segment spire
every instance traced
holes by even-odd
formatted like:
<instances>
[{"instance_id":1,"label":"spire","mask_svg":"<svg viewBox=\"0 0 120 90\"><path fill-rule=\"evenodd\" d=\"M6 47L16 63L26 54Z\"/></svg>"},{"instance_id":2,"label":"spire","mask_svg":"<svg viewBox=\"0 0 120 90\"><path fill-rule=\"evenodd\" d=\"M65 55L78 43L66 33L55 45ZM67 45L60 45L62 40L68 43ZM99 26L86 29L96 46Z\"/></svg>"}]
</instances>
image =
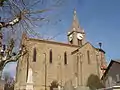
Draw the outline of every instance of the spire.
<instances>
[{"instance_id":1,"label":"spire","mask_svg":"<svg viewBox=\"0 0 120 90\"><path fill-rule=\"evenodd\" d=\"M73 19L71 27L69 31L68 32L68 33L67 37L68 35L68 40L70 44L79 45L80 46L84 44L85 42L85 35L84 31L80 26L77 16L76 10L74 9L73 15Z\"/></svg>"},{"instance_id":2,"label":"spire","mask_svg":"<svg viewBox=\"0 0 120 90\"><path fill-rule=\"evenodd\" d=\"M74 9L73 15L74 13L73 18L72 26L71 30L74 31L80 32L84 32L84 31L80 26L79 21L77 17L76 9Z\"/></svg>"}]
</instances>

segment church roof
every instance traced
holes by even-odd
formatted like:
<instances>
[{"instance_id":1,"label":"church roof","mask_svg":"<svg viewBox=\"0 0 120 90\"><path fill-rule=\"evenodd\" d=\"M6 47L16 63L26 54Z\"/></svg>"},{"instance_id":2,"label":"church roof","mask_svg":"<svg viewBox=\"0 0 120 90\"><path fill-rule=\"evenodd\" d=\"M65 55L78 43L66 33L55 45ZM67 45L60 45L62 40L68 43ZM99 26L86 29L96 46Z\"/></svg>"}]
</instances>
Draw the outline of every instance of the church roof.
<instances>
[{"instance_id":1,"label":"church roof","mask_svg":"<svg viewBox=\"0 0 120 90\"><path fill-rule=\"evenodd\" d=\"M78 50L88 44L90 44L93 48L102 52L105 54L105 51L101 49L97 48L94 47L90 42L86 42L86 43L71 53L72 54L77 53L75 52L80 51Z\"/></svg>"},{"instance_id":2,"label":"church roof","mask_svg":"<svg viewBox=\"0 0 120 90\"><path fill-rule=\"evenodd\" d=\"M71 44L59 42L46 40L38 39L32 38L28 38L28 40L32 40L35 41L48 43L61 45L73 47L79 48L81 46L77 45Z\"/></svg>"},{"instance_id":3,"label":"church roof","mask_svg":"<svg viewBox=\"0 0 120 90\"><path fill-rule=\"evenodd\" d=\"M84 31L82 27L80 26L79 21L77 17L77 14L75 9L74 8L73 20L72 25L69 32L71 32L75 31L84 33Z\"/></svg>"},{"instance_id":4,"label":"church roof","mask_svg":"<svg viewBox=\"0 0 120 90\"><path fill-rule=\"evenodd\" d=\"M53 44L66 46L71 47L79 48L81 46L77 45L66 43L54 41L52 39L52 41L45 39L39 39L28 37L26 32L24 32L22 36L21 44L25 43L23 42L27 40L28 42L30 40L31 41L44 42L44 43Z\"/></svg>"}]
</instances>

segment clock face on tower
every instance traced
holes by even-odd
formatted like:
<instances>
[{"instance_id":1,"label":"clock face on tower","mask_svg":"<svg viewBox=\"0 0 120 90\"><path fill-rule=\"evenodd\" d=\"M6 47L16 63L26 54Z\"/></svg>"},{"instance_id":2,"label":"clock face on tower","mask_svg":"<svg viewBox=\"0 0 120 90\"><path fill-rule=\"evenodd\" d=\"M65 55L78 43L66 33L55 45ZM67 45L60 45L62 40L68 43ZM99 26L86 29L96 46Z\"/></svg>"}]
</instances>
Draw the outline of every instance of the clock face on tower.
<instances>
[{"instance_id":1,"label":"clock face on tower","mask_svg":"<svg viewBox=\"0 0 120 90\"><path fill-rule=\"evenodd\" d=\"M77 33L77 37L80 41L81 40L83 39L83 35L81 33Z\"/></svg>"},{"instance_id":2,"label":"clock face on tower","mask_svg":"<svg viewBox=\"0 0 120 90\"><path fill-rule=\"evenodd\" d=\"M72 41L73 37L72 33L70 36L69 34L69 41Z\"/></svg>"}]
</instances>

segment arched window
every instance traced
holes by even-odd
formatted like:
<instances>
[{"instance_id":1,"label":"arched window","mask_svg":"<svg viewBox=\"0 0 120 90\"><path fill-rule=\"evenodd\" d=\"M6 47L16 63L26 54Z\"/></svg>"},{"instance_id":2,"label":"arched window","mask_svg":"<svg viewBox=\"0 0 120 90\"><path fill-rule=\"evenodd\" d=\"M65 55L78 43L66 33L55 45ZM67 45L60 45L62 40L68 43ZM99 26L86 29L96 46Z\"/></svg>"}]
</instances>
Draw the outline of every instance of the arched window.
<instances>
[{"instance_id":1,"label":"arched window","mask_svg":"<svg viewBox=\"0 0 120 90\"><path fill-rule=\"evenodd\" d=\"M64 52L64 63L66 66L67 62L67 54L68 53Z\"/></svg>"},{"instance_id":2,"label":"arched window","mask_svg":"<svg viewBox=\"0 0 120 90\"><path fill-rule=\"evenodd\" d=\"M28 79L28 74L29 64L28 57L27 60L27 67L26 78L26 83Z\"/></svg>"},{"instance_id":3,"label":"arched window","mask_svg":"<svg viewBox=\"0 0 120 90\"><path fill-rule=\"evenodd\" d=\"M87 50L87 54L88 64L90 64L91 63L90 58L90 52L91 51Z\"/></svg>"},{"instance_id":4,"label":"arched window","mask_svg":"<svg viewBox=\"0 0 120 90\"><path fill-rule=\"evenodd\" d=\"M78 38L78 45L82 45L82 40L79 40Z\"/></svg>"},{"instance_id":5,"label":"arched window","mask_svg":"<svg viewBox=\"0 0 120 90\"><path fill-rule=\"evenodd\" d=\"M33 62L36 62L36 57L37 51L36 53L36 48L34 48L33 51Z\"/></svg>"},{"instance_id":6,"label":"arched window","mask_svg":"<svg viewBox=\"0 0 120 90\"><path fill-rule=\"evenodd\" d=\"M52 63L52 48L49 53L49 62Z\"/></svg>"},{"instance_id":7,"label":"arched window","mask_svg":"<svg viewBox=\"0 0 120 90\"><path fill-rule=\"evenodd\" d=\"M70 44L73 44L73 40L72 41L71 39Z\"/></svg>"}]
</instances>

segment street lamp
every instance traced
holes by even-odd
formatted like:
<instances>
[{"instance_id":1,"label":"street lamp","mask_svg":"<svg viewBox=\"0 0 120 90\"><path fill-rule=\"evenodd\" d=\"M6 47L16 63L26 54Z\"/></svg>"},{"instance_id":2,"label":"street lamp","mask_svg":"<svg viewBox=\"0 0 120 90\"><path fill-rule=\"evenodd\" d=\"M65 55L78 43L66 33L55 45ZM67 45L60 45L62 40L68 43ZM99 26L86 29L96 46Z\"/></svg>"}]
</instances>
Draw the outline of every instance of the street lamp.
<instances>
[{"instance_id":1,"label":"street lamp","mask_svg":"<svg viewBox=\"0 0 120 90\"><path fill-rule=\"evenodd\" d=\"M102 46L102 43L100 41L99 44L100 50Z\"/></svg>"},{"instance_id":2,"label":"street lamp","mask_svg":"<svg viewBox=\"0 0 120 90\"><path fill-rule=\"evenodd\" d=\"M105 69L106 71L106 65L105 67L103 59L102 55L103 57L102 52L104 50L101 49L102 45L102 43L99 43L99 48L100 46L99 51L101 51L100 56L101 54L101 66L100 67L103 73L104 73Z\"/></svg>"}]
</instances>

